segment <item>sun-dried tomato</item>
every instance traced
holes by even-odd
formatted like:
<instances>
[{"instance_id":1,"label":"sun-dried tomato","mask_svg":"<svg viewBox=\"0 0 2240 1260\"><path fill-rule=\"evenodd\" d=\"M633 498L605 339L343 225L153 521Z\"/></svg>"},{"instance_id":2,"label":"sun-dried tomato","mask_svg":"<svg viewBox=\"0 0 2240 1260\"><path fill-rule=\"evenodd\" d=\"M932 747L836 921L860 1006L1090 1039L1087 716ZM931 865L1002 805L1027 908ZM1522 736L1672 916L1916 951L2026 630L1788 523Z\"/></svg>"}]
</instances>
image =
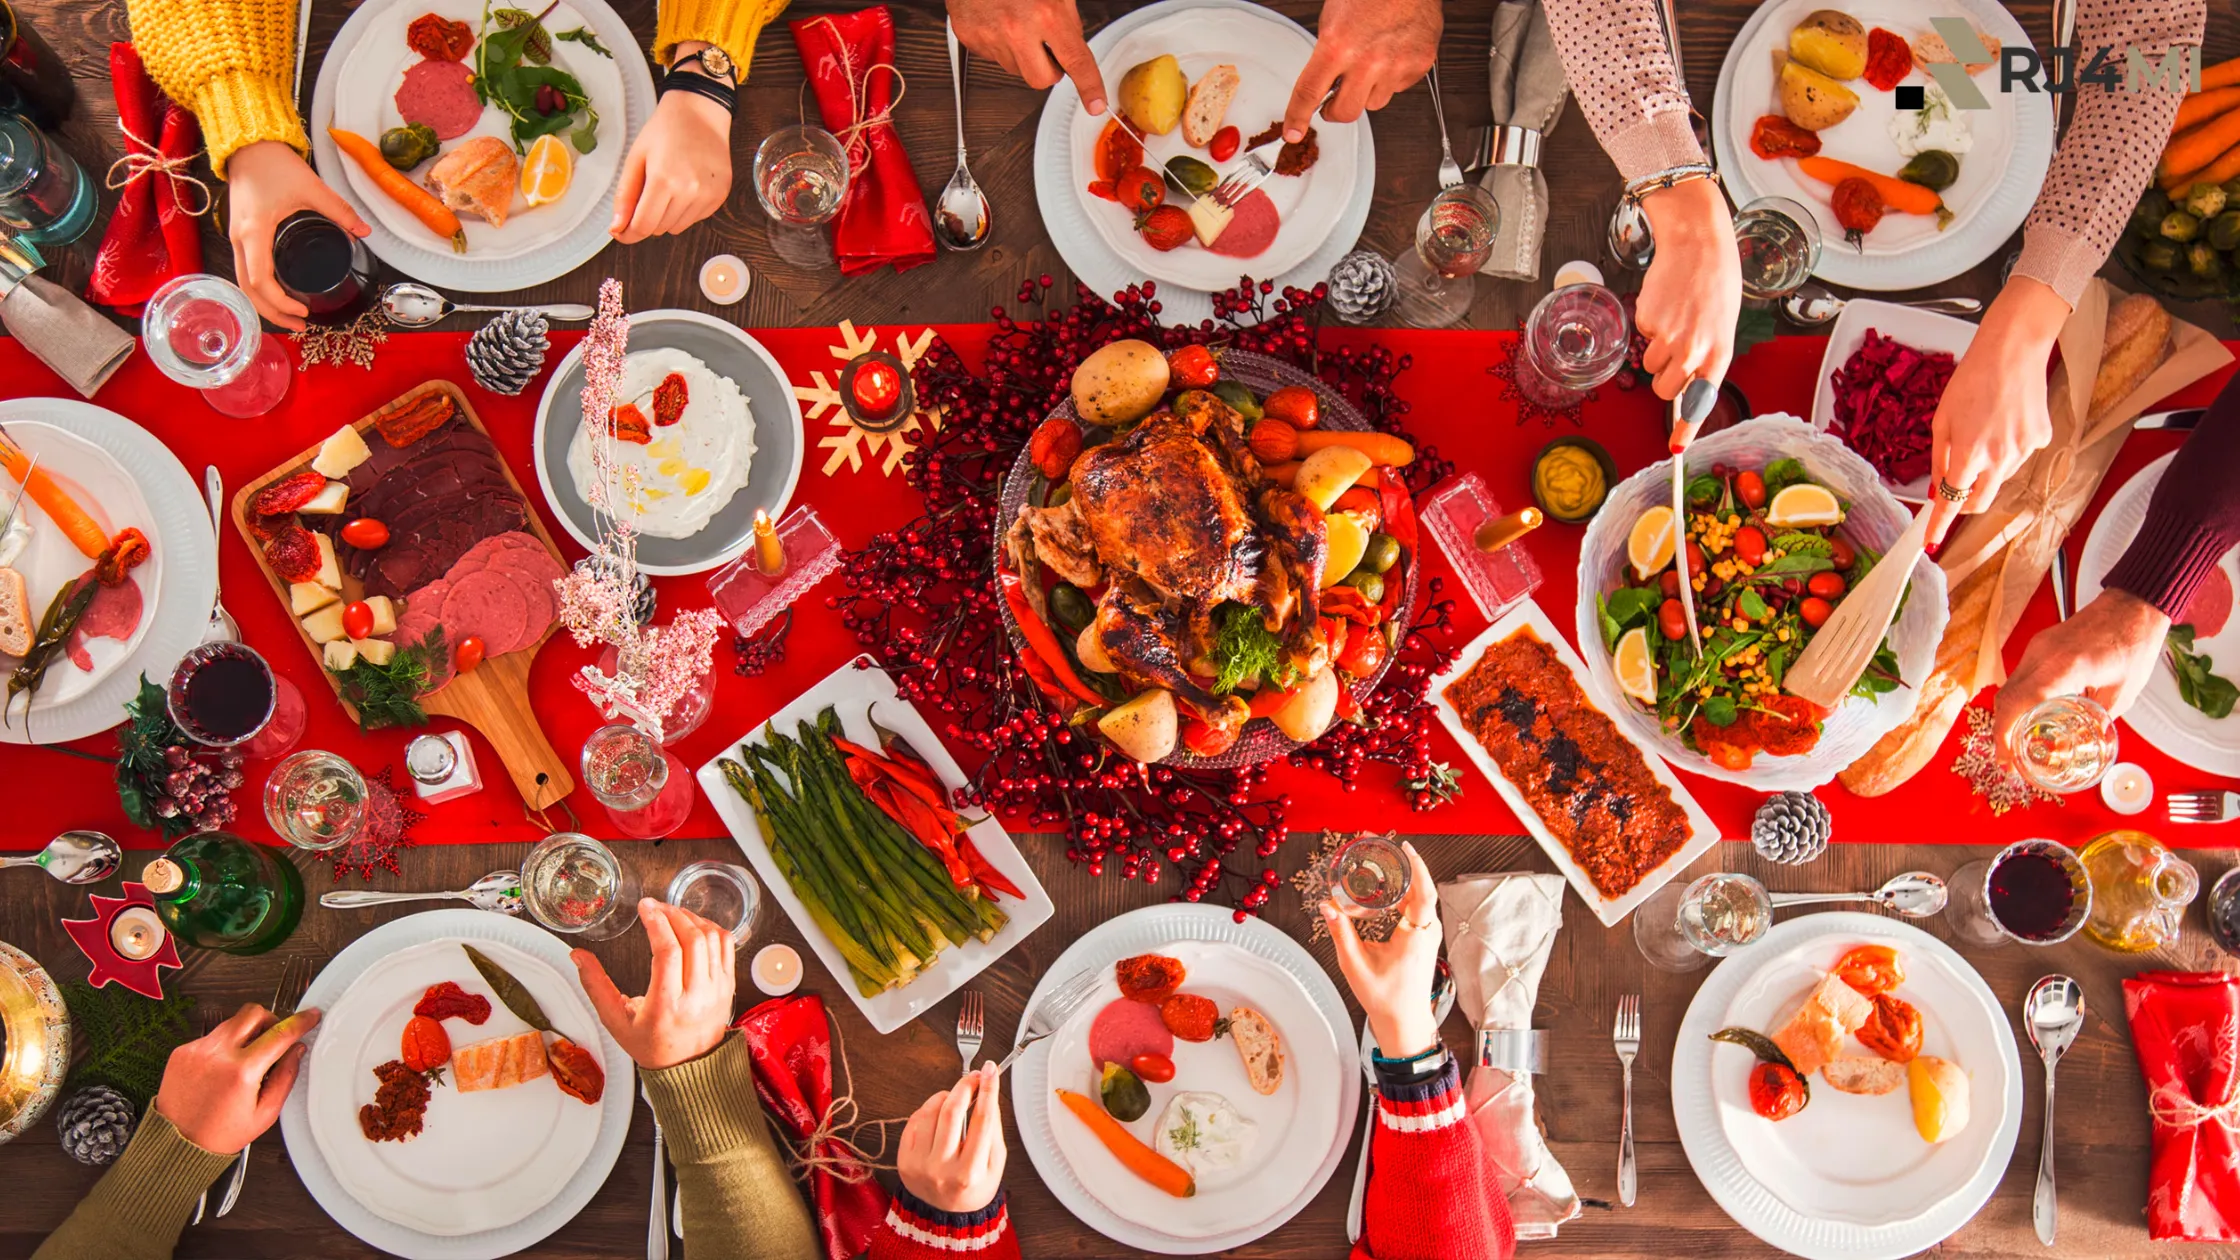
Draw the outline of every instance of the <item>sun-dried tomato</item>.
<instances>
[{"instance_id":1,"label":"sun-dried tomato","mask_svg":"<svg viewBox=\"0 0 2240 1260\"><path fill-rule=\"evenodd\" d=\"M610 415L611 433L616 440L643 445L651 445L651 422L635 404L625 403L614 408Z\"/></svg>"},{"instance_id":2,"label":"sun-dried tomato","mask_svg":"<svg viewBox=\"0 0 2240 1260\"><path fill-rule=\"evenodd\" d=\"M420 1072L427 1072L448 1062L451 1052L450 1041L440 1022L430 1017L416 1015L406 1023L401 1040L401 1058L407 1067Z\"/></svg>"},{"instance_id":3,"label":"sun-dried tomato","mask_svg":"<svg viewBox=\"0 0 2240 1260\"><path fill-rule=\"evenodd\" d=\"M589 1051L564 1037L558 1037L547 1048L547 1056L554 1080L561 1090L588 1104L598 1104L603 1094L605 1075L597 1057Z\"/></svg>"},{"instance_id":4,"label":"sun-dried tomato","mask_svg":"<svg viewBox=\"0 0 2240 1260\"><path fill-rule=\"evenodd\" d=\"M1159 1003L1175 992L1186 978L1186 970L1179 960L1157 954L1147 954L1124 959L1115 965L1115 973L1123 996L1140 1002Z\"/></svg>"},{"instance_id":5,"label":"sun-dried tomato","mask_svg":"<svg viewBox=\"0 0 2240 1260\"><path fill-rule=\"evenodd\" d=\"M449 20L431 12L413 20L408 26L407 45L426 58L456 62L463 59L474 43L473 30L464 22Z\"/></svg>"},{"instance_id":6,"label":"sun-dried tomato","mask_svg":"<svg viewBox=\"0 0 2240 1260\"><path fill-rule=\"evenodd\" d=\"M130 571L145 561L151 553L150 544L141 530L135 527L127 527L111 539L109 546L97 560L95 570L97 580L104 586L114 587L122 583Z\"/></svg>"},{"instance_id":7,"label":"sun-dried tomato","mask_svg":"<svg viewBox=\"0 0 2240 1260\"><path fill-rule=\"evenodd\" d=\"M374 1073L380 1082L374 1102L360 1107L359 1120L364 1137L372 1141L406 1141L422 1132L424 1113L430 1098L428 1082L422 1074L397 1059L376 1066Z\"/></svg>"},{"instance_id":8,"label":"sun-dried tomato","mask_svg":"<svg viewBox=\"0 0 2240 1260\"><path fill-rule=\"evenodd\" d=\"M1167 998L1160 1006L1161 1020L1178 1039L1191 1042L1210 1042L1222 1029L1217 1006L1212 1000L1198 995L1177 993Z\"/></svg>"},{"instance_id":9,"label":"sun-dried tomato","mask_svg":"<svg viewBox=\"0 0 2240 1260\"><path fill-rule=\"evenodd\" d=\"M260 515L273 515L295 511L315 498L326 487L327 479L320 473L308 469L279 479L259 492L252 501L250 506L252 513Z\"/></svg>"},{"instance_id":10,"label":"sun-dried tomato","mask_svg":"<svg viewBox=\"0 0 2240 1260\"><path fill-rule=\"evenodd\" d=\"M1917 1008L1885 991L1874 996L1874 1014L1855 1032L1858 1039L1883 1059L1897 1063L1908 1063L1920 1054L1923 1038L1923 1022Z\"/></svg>"},{"instance_id":11,"label":"sun-dried tomato","mask_svg":"<svg viewBox=\"0 0 2240 1260\"><path fill-rule=\"evenodd\" d=\"M454 981L443 981L428 988L414 1009L414 1015L437 1020L459 1018L470 1024L479 1025L487 1021L492 1009L490 1000L485 996L467 993Z\"/></svg>"},{"instance_id":12,"label":"sun-dried tomato","mask_svg":"<svg viewBox=\"0 0 2240 1260\"><path fill-rule=\"evenodd\" d=\"M1115 181L1126 171L1142 163L1144 154L1143 146L1116 119L1107 122L1098 139L1094 159L1094 169L1099 180L1108 182Z\"/></svg>"},{"instance_id":13,"label":"sun-dried tomato","mask_svg":"<svg viewBox=\"0 0 2240 1260\"><path fill-rule=\"evenodd\" d=\"M422 396L407 406L379 415L373 424L389 446L396 448L406 447L426 436L447 422L456 414L457 404L447 393L435 392Z\"/></svg>"},{"instance_id":14,"label":"sun-dried tomato","mask_svg":"<svg viewBox=\"0 0 2240 1260\"><path fill-rule=\"evenodd\" d=\"M1882 27L1876 27L1869 31L1867 64L1863 76L1879 91L1890 91L1912 71L1914 62L1910 45L1904 37Z\"/></svg>"},{"instance_id":15,"label":"sun-dried tomato","mask_svg":"<svg viewBox=\"0 0 2240 1260\"><path fill-rule=\"evenodd\" d=\"M656 388L652 400L654 426L667 427L678 423L689 401L688 381L680 373L669 373Z\"/></svg>"},{"instance_id":16,"label":"sun-dried tomato","mask_svg":"<svg viewBox=\"0 0 2240 1260\"><path fill-rule=\"evenodd\" d=\"M1869 180L1854 177L1845 179L1836 185L1831 196L1832 209L1839 223L1845 230L1845 240L1856 248L1863 246L1863 237L1880 223L1886 208L1880 193Z\"/></svg>"},{"instance_id":17,"label":"sun-dried tomato","mask_svg":"<svg viewBox=\"0 0 2240 1260\"><path fill-rule=\"evenodd\" d=\"M1802 127L1779 115L1765 115L1757 119L1751 132L1750 147L1758 157L1770 161L1785 157L1806 157L1818 154L1821 148L1820 137L1814 132Z\"/></svg>"},{"instance_id":18,"label":"sun-dried tomato","mask_svg":"<svg viewBox=\"0 0 2240 1260\"><path fill-rule=\"evenodd\" d=\"M292 517L287 517L277 532L263 543L264 555L276 574L285 581L292 583L312 581L318 577L322 568L323 556L312 533Z\"/></svg>"},{"instance_id":19,"label":"sun-dried tomato","mask_svg":"<svg viewBox=\"0 0 2240 1260\"><path fill-rule=\"evenodd\" d=\"M1838 960L1833 972L1849 986L1863 995L1871 997L1889 991L1904 983L1905 969L1896 948L1879 945L1863 945L1853 948Z\"/></svg>"}]
</instances>

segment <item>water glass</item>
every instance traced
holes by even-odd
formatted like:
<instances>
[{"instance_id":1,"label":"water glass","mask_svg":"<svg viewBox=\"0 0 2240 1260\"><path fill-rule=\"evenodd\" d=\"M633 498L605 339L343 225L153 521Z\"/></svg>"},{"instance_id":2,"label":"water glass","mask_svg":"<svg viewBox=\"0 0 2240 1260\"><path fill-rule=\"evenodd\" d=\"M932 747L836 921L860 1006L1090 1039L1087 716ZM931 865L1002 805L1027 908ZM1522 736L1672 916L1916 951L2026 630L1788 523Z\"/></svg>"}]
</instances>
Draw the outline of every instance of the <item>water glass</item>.
<instances>
[{"instance_id":1,"label":"water glass","mask_svg":"<svg viewBox=\"0 0 2240 1260\"><path fill-rule=\"evenodd\" d=\"M2006 735L2017 771L2028 781L2052 794L2068 794L2095 787L2117 761L2117 734L2112 716L2102 705L2084 695L2068 695L2052 697L2026 713Z\"/></svg>"},{"instance_id":2,"label":"water glass","mask_svg":"<svg viewBox=\"0 0 2240 1260\"><path fill-rule=\"evenodd\" d=\"M273 830L295 847L322 852L348 845L366 832L371 812L370 785L350 762L331 752L312 749L291 754L275 768L265 783L264 813Z\"/></svg>"},{"instance_id":3,"label":"water glass","mask_svg":"<svg viewBox=\"0 0 2240 1260\"><path fill-rule=\"evenodd\" d=\"M7 0L0 0L0 114L19 114L48 129L59 129L73 112L76 96L74 81L60 59Z\"/></svg>"},{"instance_id":4,"label":"water glass","mask_svg":"<svg viewBox=\"0 0 2240 1260\"><path fill-rule=\"evenodd\" d=\"M1714 957L1723 957L1758 941L1771 929L1773 908L1769 894L1758 880L1745 874L1716 872L1697 878L1682 891L1669 883L1643 902L1634 915L1634 938L1646 961L1664 971L1685 972L1700 968Z\"/></svg>"},{"instance_id":5,"label":"water glass","mask_svg":"<svg viewBox=\"0 0 2240 1260\"><path fill-rule=\"evenodd\" d=\"M1519 392L1540 406L1560 411L1577 405L1591 389L1611 379L1625 363L1631 327L1622 300L1608 288L1597 284L1575 284L1553 290L1534 307L1524 326L1515 378Z\"/></svg>"},{"instance_id":6,"label":"water glass","mask_svg":"<svg viewBox=\"0 0 2240 1260\"><path fill-rule=\"evenodd\" d=\"M551 835L534 847L522 866L523 907L534 920L553 931L593 940L610 939L627 931L636 920L638 880L606 845L582 833L564 832Z\"/></svg>"},{"instance_id":7,"label":"water glass","mask_svg":"<svg viewBox=\"0 0 2240 1260\"><path fill-rule=\"evenodd\" d=\"M294 375L288 355L279 340L264 337L257 311L245 293L226 279L206 274L191 274L171 280L151 298L144 313L142 341L153 363L170 379L200 391L213 410L239 419L267 414L285 398Z\"/></svg>"},{"instance_id":8,"label":"water glass","mask_svg":"<svg viewBox=\"0 0 2240 1260\"><path fill-rule=\"evenodd\" d=\"M1796 291L1807 281L1820 259L1822 238L1816 217L1810 210L1789 198L1769 196L1752 200L1737 213L1733 224L1740 256L1743 293L1748 298L1765 301L1777 300Z\"/></svg>"},{"instance_id":9,"label":"water glass","mask_svg":"<svg viewBox=\"0 0 2240 1260\"><path fill-rule=\"evenodd\" d=\"M585 785L606 809L611 822L626 835L640 839L662 838L674 832L688 817L696 789L687 767L641 728L623 722L600 727L587 740L580 760Z\"/></svg>"},{"instance_id":10,"label":"water glass","mask_svg":"<svg viewBox=\"0 0 2240 1260\"><path fill-rule=\"evenodd\" d=\"M770 237L773 248L790 263L807 268L822 268L833 264L820 227L837 215L849 186L849 161L846 150L833 134L818 127L804 125L781 128L762 140L753 160L753 180L758 199L771 220Z\"/></svg>"},{"instance_id":11,"label":"water glass","mask_svg":"<svg viewBox=\"0 0 2240 1260\"><path fill-rule=\"evenodd\" d=\"M1325 872L1331 899L1346 914L1360 918L1372 918L1399 905L1412 887L1412 866L1405 851L1390 834L1361 836L1339 847L1329 860Z\"/></svg>"},{"instance_id":12,"label":"water glass","mask_svg":"<svg viewBox=\"0 0 2240 1260\"><path fill-rule=\"evenodd\" d=\"M27 119L0 112L0 223L18 236L39 245L62 246L77 240L91 225L99 204L93 183L68 153Z\"/></svg>"},{"instance_id":13,"label":"water glass","mask_svg":"<svg viewBox=\"0 0 2240 1260\"><path fill-rule=\"evenodd\" d=\"M1398 259L1398 312L1403 321L1414 327L1444 327L1467 316L1473 299L1476 272L1489 259L1498 234L1500 214L1498 202L1485 189L1472 183L1442 190L1417 221L1414 252Z\"/></svg>"},{"instance_id":14,"label":"water glass","mask_svg":"<svg viewBox=\"0 0 2240 1260\"><path fill-rule=\"evenodd\" d=\"M664 900L729 932L735 950L744 947L754 934L763 904L760 886L746 869L736 864L700 860L683 867L670 882Z\"/></svg>"}]
</instances>

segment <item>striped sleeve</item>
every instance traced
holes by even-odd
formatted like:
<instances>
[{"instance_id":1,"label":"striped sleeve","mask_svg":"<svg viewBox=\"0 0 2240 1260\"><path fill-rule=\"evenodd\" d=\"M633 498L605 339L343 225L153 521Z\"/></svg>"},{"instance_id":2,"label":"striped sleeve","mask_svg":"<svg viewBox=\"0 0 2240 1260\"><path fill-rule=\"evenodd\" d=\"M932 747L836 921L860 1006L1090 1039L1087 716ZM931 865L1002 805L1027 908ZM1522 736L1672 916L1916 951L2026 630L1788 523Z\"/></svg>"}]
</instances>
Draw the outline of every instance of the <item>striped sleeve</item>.
<instances>
[{"instance_id":1,"label":"striped sleeve","mask_svg":"<svg viewBox=\"0 0 2240 1260\"><path fill-rule=\"evenodd\" d=\"M1015 1231L1011 1227L1004 1194L1000 1191L989 1205L973 1213L950 1213L927 1204L905 1189L898 1189L882 1224L872 1237L867 1260L931 1260L935 1257L972 1257L976 1260L1018 1260L1020 1250Z\"/></svg>"},{"instance_id":2,"label":"striped sleeve","mask_svg":"<svg viewBox=\"0 0 2240 1260\"><path fill-rule=\"evenodd\" d=\"M1459 1255L1505 1260L1514 1253L1514 1230L1506 1200L1497 1189L1475 1126L1470 1122L1458 1063L1445 1052L1420 1067L1379 1062L1378 1119L1371 1154L1371 1170L1364 1198L1363 1234L1353 1253L1357 1260L1430 1260Z\"/></svg>"}]
</instances>

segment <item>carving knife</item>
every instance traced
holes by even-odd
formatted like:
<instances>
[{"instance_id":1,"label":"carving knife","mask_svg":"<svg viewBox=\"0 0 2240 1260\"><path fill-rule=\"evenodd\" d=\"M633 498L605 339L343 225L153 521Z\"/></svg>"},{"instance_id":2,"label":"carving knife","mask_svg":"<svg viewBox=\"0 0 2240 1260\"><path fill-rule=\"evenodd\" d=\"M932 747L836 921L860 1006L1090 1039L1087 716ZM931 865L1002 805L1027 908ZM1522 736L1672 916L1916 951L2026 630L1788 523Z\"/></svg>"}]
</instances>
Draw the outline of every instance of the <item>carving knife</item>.
<instances>
[{"instance_id":1,"label":"carving knife","mask_svg":"<svg viewBox=\"0 0 2240 1260\"><path fill-rule=\"evenodd\" d=\"M1702 653L1702 640L1697 618L1687 554L1684 452L1709 414L1717 398L1717 388L1708 380L1697 378L1689 382L1673 402L1672 421L1669 447L1672 457L1672 503L1675 557L1679 594L1692 648L1698 658Z\"/></svg>"}]
</instances>

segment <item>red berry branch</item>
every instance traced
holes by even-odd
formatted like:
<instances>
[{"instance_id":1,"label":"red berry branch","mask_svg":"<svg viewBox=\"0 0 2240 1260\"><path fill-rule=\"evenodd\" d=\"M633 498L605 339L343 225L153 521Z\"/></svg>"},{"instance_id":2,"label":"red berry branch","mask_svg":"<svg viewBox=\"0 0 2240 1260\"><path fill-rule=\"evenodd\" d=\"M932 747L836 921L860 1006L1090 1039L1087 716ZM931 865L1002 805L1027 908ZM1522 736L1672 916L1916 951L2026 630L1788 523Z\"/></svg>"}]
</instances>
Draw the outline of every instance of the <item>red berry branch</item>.
<instances>
[{"instance_id":1,"label":"red berry branch","mask_svg":"<svg viewBox=\"0 0 2240 1260\"><path fill-rule=\"evenodd\" d=\"M1161 328L1155 284L1132 285L1108 303L1080 285L1072 307L1048 306L1049 275L1021 285L1018 317L998 306L982 373L970 372L952 347L937 339L912 374L919 397L942 412L941 427L903 461L908 483L924 497L924 515L844 556L843 592L827 599L861 643L882 655L903 696L917 704L950 742L983 754L966 792L972 803L1027 819L1029 827L1064 831L1067 857L1093 874L1178 884L1182 901L1233 899L1238 919L1261 910L1282 878L1270 861L1288 837L1288 795L1266 792L1267 765L1217 770L1146 766L1129 760L1055 711L1021 666L1004 626L992 577L1002 481L1034 431L1066 397L1075 365L1117 338L1139 338L1165 348L1202 343L1271 355L1306 367L1346 394L1379 429L1397 433L1409 406L1392 389L1410 359L1381 348L1316 355L1315 328L1324 294L1245 279L1212 299L1218 317L1193 328ZM1417 808L1428 809L1455 794L1453 772L1429 757L1427 681L1445 662L1452 601L1439 599L1435 579L1391 669L1360 715L1290 756L1294 764L1322 768L1352 788L1366 764L1390 765ZM1423 447L1407 474L1418 494L1452 470L1433 448Z\"/></svg>"}]
</instances>

